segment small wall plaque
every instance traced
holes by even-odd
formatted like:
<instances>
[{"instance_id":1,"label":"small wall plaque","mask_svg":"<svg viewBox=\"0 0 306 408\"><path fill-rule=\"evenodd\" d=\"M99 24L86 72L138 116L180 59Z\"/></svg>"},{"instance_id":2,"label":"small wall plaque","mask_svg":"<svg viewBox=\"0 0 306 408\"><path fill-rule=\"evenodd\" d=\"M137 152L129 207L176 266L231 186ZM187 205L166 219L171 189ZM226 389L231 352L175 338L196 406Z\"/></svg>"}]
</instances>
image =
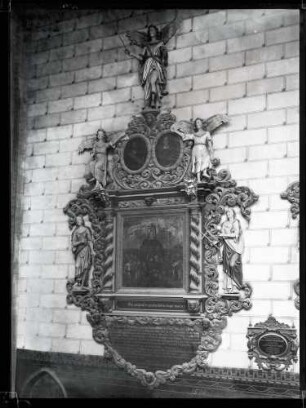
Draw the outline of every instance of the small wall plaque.
<instances>
[{"instance_id":1,"label":"small wall plaque","mask_svg":"<svg viewBox=\"0 0 306 408\"><path fill-rule=\"evenodd\" d=\"M250 359L254 359L260 369L281 371L290 367L295 362L297 362L297 354L298 346L296 330L295 328L283 323L279 323L271 314L265 323L257 323L253 326L249 326L247 335L248 341L248 355Z\"/></svg>"}]
</instances>

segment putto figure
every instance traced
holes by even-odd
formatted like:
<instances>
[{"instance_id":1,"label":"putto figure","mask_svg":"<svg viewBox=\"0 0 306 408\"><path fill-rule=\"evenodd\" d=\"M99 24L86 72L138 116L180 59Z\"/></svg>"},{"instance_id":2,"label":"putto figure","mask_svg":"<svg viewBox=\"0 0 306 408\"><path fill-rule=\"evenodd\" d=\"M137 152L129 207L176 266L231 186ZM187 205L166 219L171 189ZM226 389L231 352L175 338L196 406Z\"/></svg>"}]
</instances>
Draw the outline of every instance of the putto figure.
<instances>
[{"instance_id":1,"label":"putto figure","mask_svg":"<svg viewBox=\"0 0 306 408\"><path fill-rule=\"evenodd\" d=\"M224 276L223 289L225 293L238 293L238 289L243 289L242 256L244 249L244 242L241 224L239 220L237 219L236 214L233 208L228 208L226 211L226 219L221 226L221 232L219 235L223 242L222 259Z\"/></svg>"},{"instance_id":2,"label":"putto figure","mask_svg":"<svg viewBox=\"0 0 306 408\"><path fill-rule=\"evenodd\" d=\"M212 161L214 157L212 133L222 125L229 122L228 116L219 114L213 116L206 120L199 118L195 119L195 121L181 121L174 123L171 127L171 131L175 132L182 136L184 141L187 140L193 140L194 142L192 153L192 167L191 171L197 178L197 182L199 183L202 177L210 178L208 171L212 164Z\"/></svg>"},{"instance_id":3,"label":"putto figure","mask_svg":"<svg viewBox=\"0 0 306 408\"><path fill-rule=\"evenodd\" d=\"M175 21L168 24L163 29L159 31L155 25L150 25L148 28L147 33L136 31L126 33L131 45L136 45L142 48L142 54L131 53L129 49L125 49L126 54L136 59L140 62L139 73L140 82L144 90L145 108L151 108L153 109L160 108L162 97L168 94L166 90L167 80L168 52L166 46L165 46L175 33L180 25L181 20L176 19Z\"/></svg>"},{"instance_id":4,"label":"putto figure","mask_svg":"<svg viewBox=\"0 0 306 408\"><path fill-rule=\"evenodd\" d=\"M76 226L72 233L71 239L72 243L72 251L74 255L75 261L75 286L78 287L85 288L89 286L89 275L95 253L93 247L92 233L89 227L85 226L84 217L80 215L76 217Z\"/></svg>"},{"instance_id":5,"label":"putto figure","mask_svg":"<svg viewBox=\"0 0 306 408\"><path fill-rule=\"evenodd\" d=\"M108 157L108 150L115 147L116 143L121 139L125 137L127 140L128 136L127 137L124 132L112 132L111 134L107 135L103 129L98 129L95 137L81 143L79 147L78 152L80 154L87 150L91 151L91 160L87 166L85 177L89 182L96 181L95 188L101 187L105 187L107 183Z\"/></svg>"}]
</instances>

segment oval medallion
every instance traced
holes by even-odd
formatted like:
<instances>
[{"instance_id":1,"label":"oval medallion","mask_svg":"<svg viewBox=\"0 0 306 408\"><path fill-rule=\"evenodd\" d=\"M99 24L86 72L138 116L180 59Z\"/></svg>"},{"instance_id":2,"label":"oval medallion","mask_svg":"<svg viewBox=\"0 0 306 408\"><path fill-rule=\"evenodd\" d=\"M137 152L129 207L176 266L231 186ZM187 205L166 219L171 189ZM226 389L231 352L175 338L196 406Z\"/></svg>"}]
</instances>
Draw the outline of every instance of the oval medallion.
<instances>
[{"instance_id":1,"label":"oval medallion","mask_svg":"<svg viewBox=\"0 0 306 408\"><path fill-rule=\"evenodd\" d=\"M263 334L258 341L258 345L260 349L264 354L277 356L281 355L286 352L287 346L287 342L285 338L284 337L277 334Z\"/></svg>"},{"instance_id":2,"label":"oval medallion","mask_svg":"<svg viewBox=\"0 0 306 408\"><path fill-rule=\"evenodd\" d=\"M169 170L177 166L181 158L183 151L183 142L181 137L175 133L166 131L166 132L161 134L157 137L154 150L154 155L158 166L165 170Z\"/></svg>"},{"instance_id":3,"label":"oval medallion","mask_svg":"<svg viewBox=\"0 0 306 408\"><path fill-rule=\"evenodd\" d=\"M123 155L123 161L125 166L127 170L133 172L140 172L146 163L148 156L148 145L146 139L142 136L138 135L131 138L126 144L124 148Z\"/></svg>"}]
</instances>

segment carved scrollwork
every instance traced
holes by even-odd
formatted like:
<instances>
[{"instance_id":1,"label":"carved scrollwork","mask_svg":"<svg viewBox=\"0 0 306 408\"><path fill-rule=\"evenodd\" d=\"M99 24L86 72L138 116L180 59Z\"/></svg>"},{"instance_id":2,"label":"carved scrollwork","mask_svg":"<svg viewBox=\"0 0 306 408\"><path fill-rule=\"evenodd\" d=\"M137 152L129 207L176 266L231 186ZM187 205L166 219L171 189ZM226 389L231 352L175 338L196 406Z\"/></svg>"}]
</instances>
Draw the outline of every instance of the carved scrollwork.
<instances>
[{"instance_id":1,"label":"carved scrollwork","mask_svg":"<svg viewBox=\"0 0 306 408\"><path fill-rule=\"evenodd\" d=\"M229 315L242 309L248 310L251 306L250 298L252 290L249 284L245 283L236 298L229 298L225 299L219 294L218 271L220 242L219 239L219 227L223 213L225 214L226 207L238 207L243 217L249 222L251 212L249 208L258 200L258 196L251 190L247 187L237 187L235 182L231 180L229 171L223 171L215 175L215 182L217 186L212 191L206 198L206 204L203 211L203 224L202 228L203 234L204 258L204 272L205 292L210 296L205 305L206 311L210 317L225 315Z\"/></svg>"},{"instance_id":2,"label":"carved scrollwork","mask_svg":"<svg viewBox=\"0 0 306 408\"><path fill-rule=\"evenodd\" d=\"M295 182L291 183L286 190L286 191L281 194L281 198L283 199L287 199L291 205L290 212L291 210L292 218L295 219L298 217L300 211L299 200L299 189L300 191L299 184L299 180Z\"/></svg>"},{"instance_id":3,"label":"carved scrollwork","mask_svg":"<svg viewBox=\"0 0 306 408\"><path fill-rule=\"evenodd\" d=\"M184 187L182 191L184 191L191 200L193 200L197 198L197 183L196 179L192 178L185 178L184 181Z\"/></svg>"},{"instance_id":4,"label":"carved scrollwork","mask_svg":"<svg viewBox=\"0 0 306 408\"><path fill-rule=\"evenodd\" d=\"M138 116L133 116L131 122L129 122L126 132L127 135L140 134L144 135L145 136L150 134L150 128L147 123L144 116L140 115L136 115Z\"/></svg>"},{"instance_id":5,"label":"carved scrollwork","mask_svg":"<svg viewBox=\"0 0 306 408\"><path fill-rule=\"evenodd\" d=\"M120 154L114 154L114 163L112 173L114 181L119 188L126 189L153 189L172 186L176 185L184 178L187 173L190 162L190 148L184 144L184 149L182 158L178 166L168 171L164 171L154 165L154 164L151 160L146 168L140 174L131 174L123 168Z\"/></svg>"},{"instance_id":6,"label":"carved scrollwork","mask_svg":"<svg viewBox=\"0 0 306 408\"><path fill-rule=\"evenodd\" d=\"M292 218L293 219L297 219L299 215L300 210L299 199L300 201L299 193L300 195L299 186L299 181L297 181L292 183L287 187L286 191L281 194L281 198L283 199L287 199L291 205L290 210ZM295 306L299 311L300 305L300 299L299 280L300 279L296 280L293 286L294 290L297 295L297 296L294 301L295 305Z\"/></svg>"},{"instance_id":7,"label":"carved scrollwork","mask_svg":"<svg viewBox=\"0 0 306 408\"><path fill-rule=\"evenodd\" d=\"M202 368L207 366L207 360L209 353L217 349L222 340L221 335L222 331L227 323L225 317L209 320L205 318L188 319L172 318L161 318L149 316L104 316L96 312L87 316L88 320L93 328L93 338L100 344L105 346L107 355L111 358L118 367L122 368L129 374L136 378L144 385L150 389L153 389L161 384L163 384L168 380L174 381L177 377L183 374L191 374L198 368ZM152 325L161 326L159 325L173 326L177 325L181 326L194 327L201 332L201 340L195 356L191 360L180 365L175 365L167 370L158 370L153 372L137 368L137 366L127 361L113 348L109 339L109 327L114 321L131 325Z\"/></svg>"},{"instance_id":8,"label":"carved scrollwork","mask_svg":"<svg viewBox=\"0 0 306 408\"><path fill-rule=\"evenodd\" d=\"M125 323L129 325L134 325L136 324L145 326L146 325L152 325L161 326L159 325L173 326L175 325L180 326L197 327L202 330L203 324L202 318L191 319L185 318L167 317L145 316L117 316L106 316L105 319L106 323L117 322L121 323Z\"/></svg>"},{"instance_id":9,"label":"carved scrollwork","mask_svg":"<svg viewBox=\"0 0 306 408\"><path fill-rule=\"evenodd\" d=\"M135 116L129 124L126 133L130 139L126 141L119 141L114 153L111 174L113 182L110 189L122 189L126 190L137 189L153 189L177 185L188 173L191 157L191 145L187 142L183 142L177 135L180 146L179 154L176 161L166 166L158 162L156 154L156 147L160 137L170 132L171 125L175 122L175 116L170 113L162 113L157 116L157 111L143 112L141 116ZM127 165L128 154L125 154L127 146L131 146L132 140L138 138L143 140L146 145L146 158L140 166L135 169ZM135 158L134 163L143 158L143 154L141 157Z\"/></svg>"},{"instance_id":10,"label":"carved scrollwork","mask_svg":"<svg viewBox=\"0 0 306 408\"><path fill-rule=\"evenodd\" d=\"M156 125L157 129L161 132L163 131L170 130L171 127L176 120L176 117L170 112L161 112L158 116Z\"/></svg>"}]
</instances>

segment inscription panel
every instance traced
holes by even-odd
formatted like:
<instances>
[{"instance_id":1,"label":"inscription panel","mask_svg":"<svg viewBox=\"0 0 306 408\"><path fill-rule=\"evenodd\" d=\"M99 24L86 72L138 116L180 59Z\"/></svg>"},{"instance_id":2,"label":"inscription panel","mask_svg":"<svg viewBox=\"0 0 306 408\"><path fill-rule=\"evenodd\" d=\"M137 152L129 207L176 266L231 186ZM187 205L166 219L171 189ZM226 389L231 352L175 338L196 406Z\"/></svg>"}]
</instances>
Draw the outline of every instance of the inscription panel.
<instances>
[{"instance_id":1,"label":"inscription panel","mask_svg":"<svg viewBox=\"0 0 306 408\"><path fill-rule=\"evenodd\" d=\"M170 311L187 312L187 305L185 299L167 299L161 298L163 299L120 299L116 300L116 310L151 310Z\"/></svg>"},{"instance_id":2,"label":"inscription panel","mask_svg":"<svg viewBox=\"0 0 306 408\"><path fill-rule=\"evenodd\" d=\"M260 369L269 370L281 371L290 367L293 363L298 361L297 353L298 347L297 333L295 327L291 327L287 324L279 322L271 315L265 322L256 323L254 327L251 324L248 328L247 339L248 337L248 355L250 359L254 358Z\"/></svg>"},{"instance_id":3,"label":"inscription panel","mask_svg":"<svg viewBox=\"0 0 306 408\"><path fill-rule=\"evenodd\" d=\"M161 370L166 370L174 365L181 364L192 359L195 355L200 342L201 332L192 327L180 326L173 326L137 325L129 325L119 322L112 322L109 330L109 334L112 345L120 354L123 358L140 368L150 371Z\"/></svg>"},{"instance_id":4,"label":"inscription panel","mask_svg":"<svg viewBox=\"0 0 306 408\"><path fill-rule=\"evenodd\" d=\"M262 352L268 355L273 355L277 356L281 355L286 351L287 347L287 342L283 337L278 335L269 334L262 336L259 340L258 345Z\"/></svg>"}]
</instances>

